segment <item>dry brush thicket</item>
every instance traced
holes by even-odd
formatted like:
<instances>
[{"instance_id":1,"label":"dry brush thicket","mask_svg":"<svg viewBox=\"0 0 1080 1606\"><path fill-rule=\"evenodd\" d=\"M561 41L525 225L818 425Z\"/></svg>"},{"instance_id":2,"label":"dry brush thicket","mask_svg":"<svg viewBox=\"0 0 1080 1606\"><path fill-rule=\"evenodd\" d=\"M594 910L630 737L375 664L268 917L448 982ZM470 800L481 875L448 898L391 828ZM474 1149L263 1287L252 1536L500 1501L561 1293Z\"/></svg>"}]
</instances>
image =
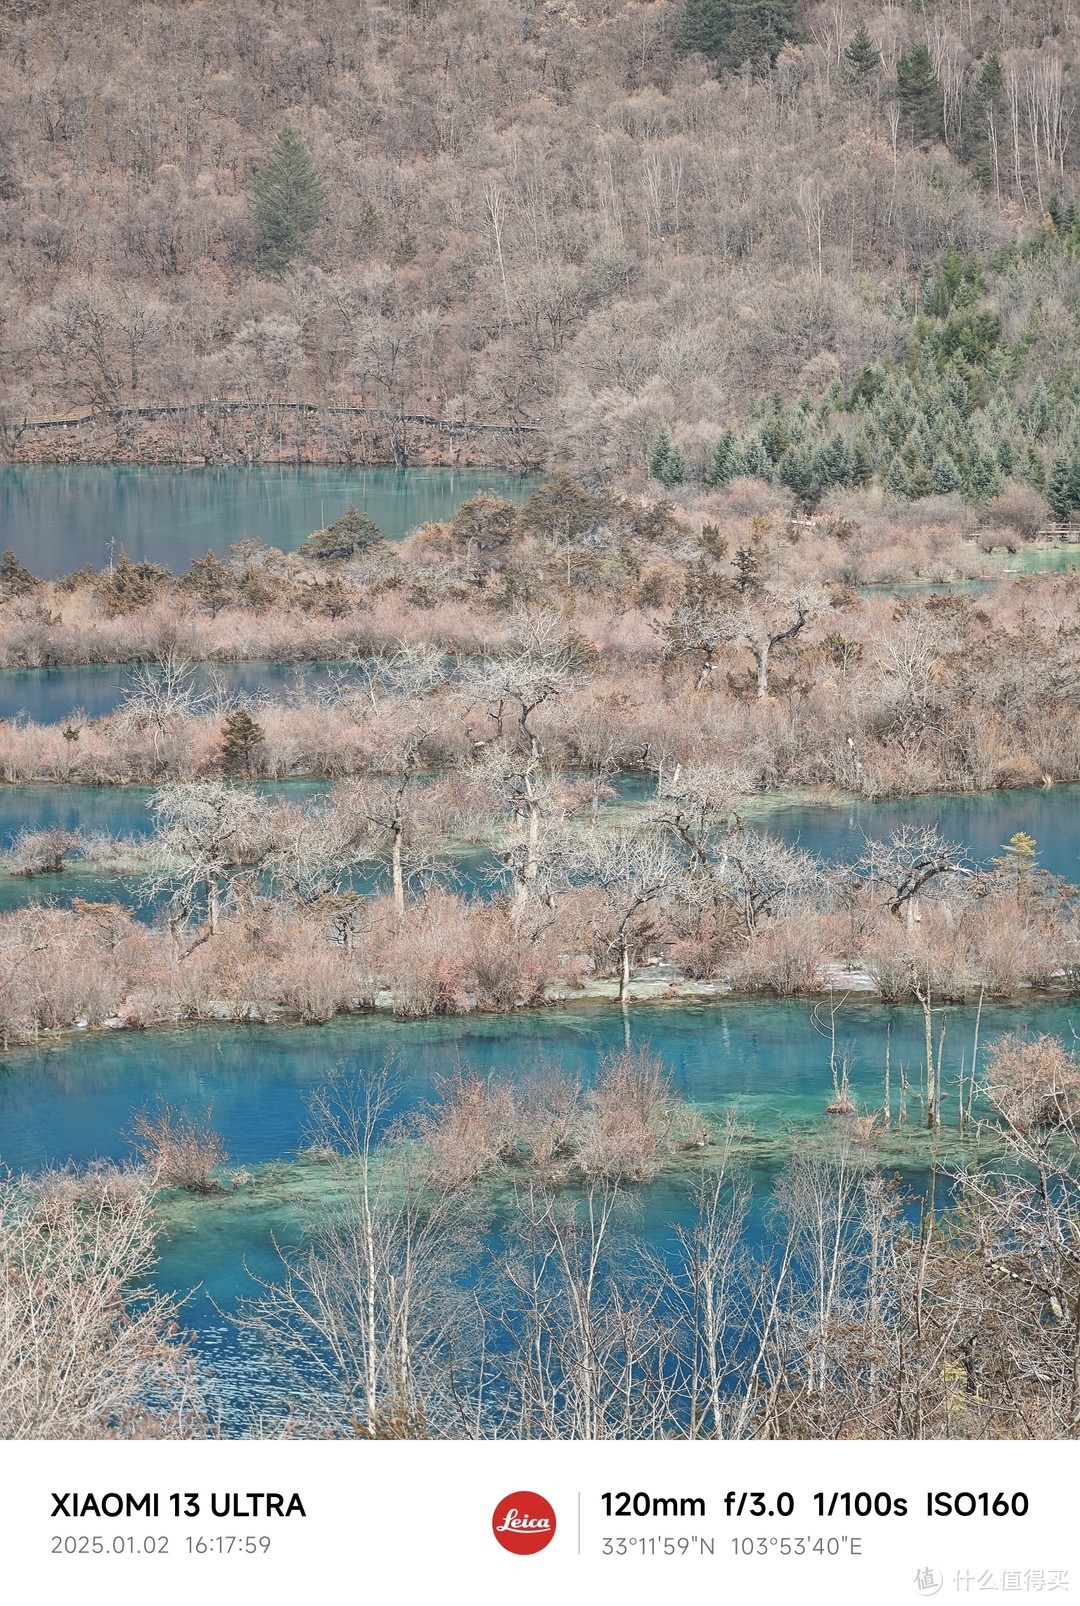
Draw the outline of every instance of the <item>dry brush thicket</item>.
<instances>
[{"instance_id":1,"label":"dry brush thicket","mask_svg":"<svg viewBox=\"0 0 1080 1606\"><path fill-rule=\"evenodd\" d=\"M479 757L539 742L545 766L602 775L621 768L665 776L696 763L729 767L750 792L789 786L832 786L870 797L944 789L971 790L1080 779L1080 733L1076 713L1080 594L1068 573L1002 580L984 594L887 593L874 588L879 560L890 579L914 569L948 578L985 562L953 525L827 516L807 524L774 514L673 515L661 505L613 502L559 478L518 512L495 498L476 498L444 525L425 527L399 551L329 566L248 551L190 582L128 566L51 585L5 587L0 652L12 667L147 656L115 714L89 720L77 710L55 727L16 719L0 728L0 773L9 781L44 779L96 784L243 774L273 778L454 769L468 776ZM335 662L292 692L250 701L259 736L240 747L228 730L237 700L223 683L195 686L192 661L270 650L289 663L314 655ZM883 551L891 530L905 531L924 559ZM335 611L313 623L308 603L329 592ZM264 592L250 600L251 576L269 576ZM528 735L518 725L523 696L530 707Z\"/></svg>"},{"instance_id":2,"label":"dry brush thicket","mask_svg":"<svg viewBox=\"0 0 1080 1606\"><path fill-rule=\"evenodd\" d=\"M721 430L763 392L818 394L907 349L921 268L948 245L984 255L1032 232L1054 196L1072 195L1074 154L1067 137L1077 22L1068 7L1013 7L982 16L959 8L871 7L865 16L881 63L855 92L842 55L855 24L824 3L800 7L801 42L786 45L769 71L718 76L708 61L675 51L680 5L628 3L545 10L511 0L457 0L451 7L323 4L315 8L238 6L225 15L196 3L8 8L0 105L0 293L16 313L3 330L8 450L27 457L133 457L222 462L255 457L536 462L552 454L605 473L643 469L658 426L669 420L686 455L703 465ZM306 139L327 199L322 223L287 273L260 278L248 195L285 120ZM1058 373L1076 275L1072 259L1017 256L990 276L1008 338L1033 342L1031 373ZM896 92L898 58L927 44L941 101L935 129L914 138ZM106 415L96 429L34 432L26 421L91 412ZM987 59L997 53L1001 79L989 100L982 87ZM158 405L179 409L168 417L137 416Z\"/></svg>"},{"instance_id":3,"label":"dry brush thicket","mask_svg":"<svg viewBox=\"0 0 1080 1606\"><path fill-rule=\"evenodd\" d=\"M177 1303L152 1289L152 1274L157 1258L153 1182L139 1171L103 1167L85 1174L63 1169L32 1177L0 1177L0 1439L201 1438L208 1425L198 1372L180 1327Z\"/></svg>"}]
</instances>

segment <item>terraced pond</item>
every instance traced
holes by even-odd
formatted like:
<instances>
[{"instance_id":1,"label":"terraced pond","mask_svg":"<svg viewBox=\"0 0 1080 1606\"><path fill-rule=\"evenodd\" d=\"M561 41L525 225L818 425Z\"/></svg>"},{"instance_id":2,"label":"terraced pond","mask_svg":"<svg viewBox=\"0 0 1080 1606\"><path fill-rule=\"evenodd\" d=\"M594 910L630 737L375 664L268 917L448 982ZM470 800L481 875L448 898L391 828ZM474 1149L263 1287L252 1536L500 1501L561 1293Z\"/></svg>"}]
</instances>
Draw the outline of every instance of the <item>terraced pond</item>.
<instances>
[{"instance_id":1,"label":"terraced pond","mask_svg":"<svg viewBox=\"0 0 1080 1606\"><path fill-rule=\"evenodd\" d=\"M207 1352L240 1366L234 1332L222 1317L238 1296L255 1288L247 1272L273 1277L278 1262L273 1241L295 1243L301 1230L301 1205L326 1194L326 1168L296 1156L307 1134L306 1099L335 1064L362 1079L392 1057L400 1090L393 1116L406 1113L430 1097L434 1078L463 1063L485 1074L511 1077L549 1061L590 1080L603 1054L628 1042L651 1047L670 1067L677 1087L716 1130L732 1108L741 1128L740 1149L755 1190L749 1231L758 1238L767 1232L768 1189L795 1143L828 1142L838 1123L824 1113L831 1095L827 1045L807 1003L724 1000L711 1003L568 1007L554 1012L410 1022L356 1016L316 1028L204 1027L139 1034L103 1033L65 1038L0 1059L0 1162L19 1170L56 1162L128 1157L132 1112L161 1096L196 1113L210 1106L234 1165L251 1172L239 1187L206 1197L172 1196L162 1206L160 1286L194 1295L185 1310ZM957 1136L955 1080L962 1054L970 1067L975 1011L956 1007L947 1011L942 1130L934 1135L920 1128L918 1105L909 1100L909 1126L881 1134L865 1154L868 1162L902 1173L914 1194L925 1186L931 1162L969 1158L971 1140ZM899 1068L906 1064L915 1082L922 1051L922 1017L910 1009L850 1001L840 1015L839 1040L852 1056L852 1092L862 1108L881 1108L886 1031L891 1037L892 1115L898 1117ZM673 1225L690 1219L688 1193L706 1148L631 1196L624 1227L663 1253L672 1241ZM984 1048L1003 1030L1071 1031L1080 1020L1080 1002L1055 1000L985 1007L979 1037Z\"/></svg>"}]
</instances>

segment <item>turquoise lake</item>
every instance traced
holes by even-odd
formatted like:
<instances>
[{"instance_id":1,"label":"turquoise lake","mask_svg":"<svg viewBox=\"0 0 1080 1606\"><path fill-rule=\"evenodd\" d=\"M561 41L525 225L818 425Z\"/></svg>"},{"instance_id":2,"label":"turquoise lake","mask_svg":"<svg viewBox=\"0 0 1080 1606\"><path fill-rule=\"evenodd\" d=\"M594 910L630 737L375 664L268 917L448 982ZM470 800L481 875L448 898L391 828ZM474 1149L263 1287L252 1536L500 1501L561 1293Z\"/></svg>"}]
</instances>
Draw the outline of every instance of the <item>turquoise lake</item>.
<instances>
[{"instance_id":1,"label":"turquoise lake","mask_svg":"<svg viewBox=\"0 0 1080 1606\"><path fill-rule=\"evenodd\" d=\"M226 1306L248 1287L242 1260L267 1273L276 1262L270 1232L289 1243L299 1231L298 1198L318 1185L317 1167L298 1167L294 1157L307 1138L306 1100L335 1064L361 1079L392 1059L400 1093L395 1113L406 1112L431 1096L433 1078L463 1064L485 1074L511 1077L549 1061L591 1079L601 1055L630 1041L661 1054L680 1092L717 1119L733 1106L750 1132L744 1142L746 1163L762 1186L777 1173L797 1133L801 1142L831 1125L824 1112L831 1094L827 1041L813 1023L810 1003L724 1000L698 1004L637 1004L625 1013L609 1005L582 1005L509 1016L465 1016L415 1023L374 1016L344 1018L316 1028L211 1026L137 1033L113 1032L74 1035L0 1057L0 1161L18 1171L52 1163L126 1157L132 1113L160 1096L197 1114L210 1107L236 1167L281 1162L253 1183L210 1199L167 1201L158 1282L181 1292L201 1285L199 1302L211 1298ZM886 1028L890 1028L894 1118L902 1063L917 1080L922 1044L922 1016L910 1009L852 1000L840 1014L837 1042L852 1052L852 1091L863 1108L881 1104ZM1080 1020L1080 999L1033 1000L984 1008L980 1035L984 1048L1003 1030L1071 1031ZM635 1230L659 1240L687 1212L688 1171L636 1191ZM919 1178L930 1163L933 1138L919 1130L884 1138L876 1162ZM954 1080L963 1053L970 1060L975 1010L951 1008L944 1057L944 1083ZM955 1093L944 1102L942 1143L954 1145Z\"/></svg>"},{"instance_id":2,"label":"turquoise lake","mask_svg":"<svg viewBox=\"0 0 1080 1606\"><path fill-rule=\"evenodd\" d=\"M11 547L26 566L44 578L84 566L105 567L122 547L131 559L150 559L180 573L209 549L224 556L233 543L248 537L289 550L342 515L351 503L367 514L389 539L400 539L426 521L448 518L466 498L487 489L514 501L524 501L539 482L538 478L490 471L446 469L233 467L221 468L92 466L0 467L0 548Z\"/></svg>"},{"instance_id":3,"label":"turquoise lake","mask_svg":"<svg viewBox=\"0 0 1080 1606\"><path fill-rule=\"evenodd\" d=\"M78 710L91 720L113 712L131 691L133 684L131 665L116 664L68 666L37 669L0 669L0 719L12 721L21 716L37 723L59 723ZM265 661L246 661L194 666L191 687L197 696L207 691L212 676L236 696L248 699L266 695L282 700L293 694L314 693L328 688L333 677L349 677L349 667L342 663L282 664Z\"/></svg>"}]
</instances>

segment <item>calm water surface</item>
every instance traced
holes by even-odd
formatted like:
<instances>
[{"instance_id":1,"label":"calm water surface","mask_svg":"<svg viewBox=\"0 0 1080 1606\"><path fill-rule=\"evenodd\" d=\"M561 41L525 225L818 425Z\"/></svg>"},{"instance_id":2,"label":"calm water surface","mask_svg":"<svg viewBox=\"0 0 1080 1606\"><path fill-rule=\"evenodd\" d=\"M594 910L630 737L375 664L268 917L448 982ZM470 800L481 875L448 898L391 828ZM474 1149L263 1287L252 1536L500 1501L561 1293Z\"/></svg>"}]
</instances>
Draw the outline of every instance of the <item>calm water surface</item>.
<instances>
[{"instance_id":1,"label":"calm water surface","mask_svg":"<svg viewBox=\"0 0 1080 1606\"><path fill-rule=\"evenodd\" d=\"M367 514L390 539L398 540L426 521L447 519L466 498L487 489L514 501L523 501L540 481L535 477L484 471L448 469L235 467L219 468L95 466L0 467L0 547L11 547L27 567L45 578L89 564L101 569L123 548L131 559L150 559L180 573L209 549L223 556L234 542L248 537L289 550L342 515L351 503Z\"/></svg>"},{"instance_id":2,"label":"calm water surface","mask_svg":"<svg viewBox=\"0 0 1080 1606\"><path fill-rule=\"evenodd\" d=\"M126 1158L132 1112L160 1096L197 1114L210 1107L235 1165L256 1168L240 1188L205 1199L176 1195L164 1199L157 1284L189 1298L184 1310L201 1350L225 1375L232 1431L239 1431L244 1404L265 1394L268 1379L222 1314L257 1290L251 1275L271 1280L281 1273L276 1243L287 1249L301 1241L304 1202L325 1197L326 1172L294 1155L309 1136L306 1101L335 1064L359 1081L391 1060L400 1092L393 1115L406 1113L431 1096L433 1079L463 1063L485 1074L512 1077L550 1061L591 1080L602 1055L629 1041L661 1053L680 1091L715 1118L734 1108L744 1133L741 1144L753 1191L747 1234L755 1244L769 1241L769 1190L793 1145L828 1141L829 1051L806 1003L728 1000L704 1005L634 1005L626 1014L609 1006L409 1023L368 1016L311 1028L210 1027L138 1034L98 1033L8 1055L0 1061L0 1161L18 1170L71 1159ZM901 1063L917 1078L923 1024L912 1010L859 1002L843 1011L837 1041L852 1056L852 1088L862 1107L880 1107L886 1032L890 1028L894 1118ZM663 1255L672 1252L674 1226L690 1223L694 1160L646 1188L628 1191L622 1227ZM981 1043L1010 1028L1069 1032L1080 1018L1076 1002L1056 1000L984 1009ZM920 1128L907 1128L881 1140L872 1162L906 1178L913 1200L926 1185L936 1140ZM969 1055L975 1014L971 1009L951 1009L944 1059L944 1129L936 1141L944 1158L967 1159L952 1129L956 1108L955 1076L961 1053Z\"/></svg>"},{"instance_id":3,"label":"calm water surface","mask_svg":"<svg viewBox=\"0 0 1080 1606\"><path fill-rule=\"evenodd\" d=\"M281 1271L277 1245L287 1250L302 1238L304 1203L326 1198L326 1172L295 1153L309 1137L307 1100L334 1065L361 1081L391 1059L400 1091L393 1115L405 1114L432 1095L433 1079L464 1063L485 1074L511 1077L550 1061L591 1079L603 1054L631 1041L662 1054L680 1091L717 1119L734 1108L752 1192L748 1240L768 1244L770 1188L793 1145L830 1141L828 1047L806 1003L727 1000L704 1004L575 1007L506 1017L469 1017L410 1024L367 1015L312 1028L204 1027L141 1034L103 1033L71 1037L0 1058L0 1162L18 1170L56 1162L128 1157L132 1112L162 1097L196 1114L211 1109L234 1165L253 1168L239 1188L206 1198L170 1195L162 1201L157 1285L186 1297L185 1320L219 1375L226 1433L243 1431L244 1411L273 1392L263 1363L226 1320L237 1299L258 1292L252 1277L275 1279ZM852 1089L862 1107L880 1107L886 1031L890 1029L894 1118L900 1065L917 1081L923 1023L912 1010L858 1002L842 1012L837 1041L852 1056ZM628 1191L621 1227L663 1256L673 1252L675 1226L690 1223L694 1160L646 1188ZM984 1049L1003 1030L1071 1031L1080 1020L1080 1000L1034 1000L1026 1004L985 1008L980 1031ZM970 1153L955 1137L956 1072L962 1052L970 1057L974 1010L951 1008L944 1058L944 1130L936 1140L942 1158L964 1162ZM926 1187L936 1139L915 1125L881 1138L871 1162L904 1176L913 1202Z\"/></svg>"},{"instance_id":4,"label":"calm water surface","mask_svg":"<svg viewBox=\"0 0 1080 1606\"><path fill-rule=\"evenodd\" d=\"M21 716L37 723L59 723L78 710L91 720L113 712L133 690L132 666L114 665L63 666L37 669L0 669L0 719L11 721ZM250 699L268 695L280 700L294 694L315 693L330 687L331 679L350 672L346 664L328 661L306 664L285 664L253 660L194 666L191 689L198 696L220 683L230 694Z\"/></svg>"}]
</instances>

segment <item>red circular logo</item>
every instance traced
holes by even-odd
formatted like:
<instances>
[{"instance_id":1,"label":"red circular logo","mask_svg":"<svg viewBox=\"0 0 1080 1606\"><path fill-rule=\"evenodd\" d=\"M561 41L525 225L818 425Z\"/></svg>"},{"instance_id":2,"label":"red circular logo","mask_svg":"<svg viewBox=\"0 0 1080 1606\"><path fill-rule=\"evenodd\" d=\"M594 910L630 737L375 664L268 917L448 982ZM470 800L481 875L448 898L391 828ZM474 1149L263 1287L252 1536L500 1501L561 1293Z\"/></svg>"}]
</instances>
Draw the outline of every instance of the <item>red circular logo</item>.
<instances>
[{"instance_id":1,"label":"red circular logo","mask_svg":"<svg viewBox=\"0 0 1080 1606\"><path fill-rule=\"evenodd\" d=\"M495 1537L503 1547L514 1554L525 1555L537 1553L549 1543L555 1533L556 1519L554 1509L545 1498L532 1491L519 1491L503 1498L496 1507L492 1519L492 1526Z\"/></svg>"}]
</instances>

